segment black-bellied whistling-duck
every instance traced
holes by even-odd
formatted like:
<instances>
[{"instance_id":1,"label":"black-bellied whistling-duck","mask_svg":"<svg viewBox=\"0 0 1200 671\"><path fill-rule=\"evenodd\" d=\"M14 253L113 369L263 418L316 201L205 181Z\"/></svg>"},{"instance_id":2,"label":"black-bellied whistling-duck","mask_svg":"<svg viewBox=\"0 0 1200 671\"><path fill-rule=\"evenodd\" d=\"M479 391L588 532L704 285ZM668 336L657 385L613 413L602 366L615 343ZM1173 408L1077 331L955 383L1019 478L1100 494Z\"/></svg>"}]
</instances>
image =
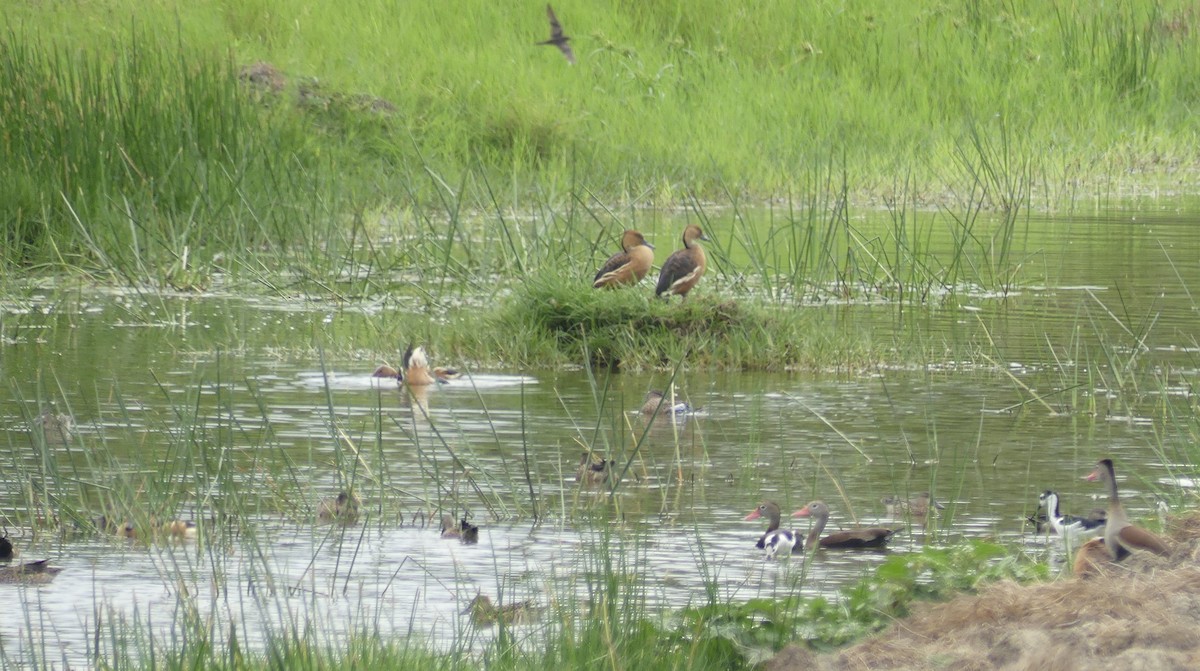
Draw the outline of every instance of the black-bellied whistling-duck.
<instances>
[{"instance_id":1,"label":"black-bellied whistling-duck","mask_svg":"<svg viewBox=\"0 0 1200 671\"><path fill-rule=\"evenodd\" d=\"M921 492L905 500L897 496L882 497L881 501L885 506L888 515L892 517L902 517L906 513L917 518L929 516L930 512L946 508L943 503L934 500L929 492Z\"/></svg>"},{"instance_id":2,"label":"black-bellied whistling-duck","mask_svg":"<svg viewBox=\"0 0 1200 671\"><path fill-rule=\"evenodd\" d=\"M574 65L576 61L573 51L569 44L570 37L565 35L562 27L550 5L547 3L546 11L550 27L551 35L549 40L535 43L538 45L552 45L558 48L566 59L570 65Z\"/></svg>"},{"instance_id":3,"label":"black-bellied whistling-duck","mask_svg":"<svg viewBox=\"0 0 1200 671\"><path fill-rule=\"evenodd\" d=\"M696 285L706 270L706 257L703 249L696 241L708 240L699 226L692 224L686 227L682 236L684 248L671 254L663 264L656 288L656 296L668 297L672 295L679 295L683 298Z\"/></svg>"},{"instance_id":4,"label":"black-bellied whistling-duck","mask_svg":"<svg viewBox=\"0 0 1200 671\"><path fill-rule=\"evenodd\" d=\"M1081 545L1075 556L1073 564L1073 572L1076 577L1087 578L1107 573L1108 567L1114 563L1114 559L1109 553L1103 538L1094 538ZM1115 561L1122 561L1131 553L1122 546L1118 546L1118 553Z\"/></svg>"},{"instance_id":5,"label":"black-bellied whistling-duck","mask_svg":"<svg viewBox=\"0 0 1200 671\"><path fill-rule=\"evenodd\" d=\"M49 583L63 569L59 567L52 567L48 565L49 559L45 559L37 561L23 563L17 565L0 568L0 584L12 584L16 583L39 584Z\"/></svg>"},{"instance_id":6,"label":"black-bellied whistling-duck","mask_svg":"<svg viewBox=\"0 0 1200 671\"><path fill-rule=\"evenodd\" d=\"M357 494L345 491L341 491L335 496L323 499L319 502L317 510L318 524L330 524L335 522L346 525L351 525L357 522L359 515L359 508L361 504L361 500Z\"/></svg>"},{"instance_id":7,"label":"black-bellied whistling-duck","mask_svg":"<svg viewBox=\"0 0 1200 671\"><path fill-rule=\"evenodd\" d=\"M1045 510L1049 524L1056 534L1072 545L1085 538L1098 535L1103 533L1107 517L1104 510L1094 511L1087 516L1064 515L1060 511L1060 503L1058 494L1050 489L1039 495L1039 504Z\"/></svg>"},{"instance_id":8,"label":"black-bellied whistling-duck","mask_svg":"<svg viewBox=\"0 0 1200 671\"><path fill-rule=\"evenodd\" d=\"M1095 468L1085 479L1089 481L1101 481L1108 489L1107 518L1104 531L1104 541L1110 556L1119 560L1121 547L1131 550L1146 550L1161 555L1167 555L1170 551L1165 542L1150 532L1134 525L1130 522L1120 502L1112 459L1101 459Z\"/></svg>"},{"instance_id":9,"label":"black-bellied whistling-duck","mask_svg":"<svg viewBox=\"0 0 1200 671\"><path fill-rule=\"evenodd\" d=\"M766 531L755 545L764 551L765 558L769 559L779 556L789 557L796 545L797 537L793 531L779 528L781 521L781 511L778 505L771 501L765 501L743 519L746 521L755 520L763 517L767 518L769 523Z\"/></svg>"},{"instance_id":10,"label":"black-bellied whistling-duck","mask_svg":"<svg viewBox=\"0 0 1200 671\"><path fill-rule=\"evenodd\" d=\"M821 533L827 524L829 516L829 507L823 501L813 501L794 513L793 517L812 517L813 527L809 534L804 547L811 550L818 545L823 548L838 549L869 548L883 547L897 531L897 529L882 527L862 527L838 531L821 538Z\"/></svg>"},{"instance_id":11,"label":"black-bellied whistling-duck","mask_svg":"<svg viewBox=\"0 0 1200 671\"><path fill-rule=\"evenodd\" d=\"M476 625L489 626L499 622L507 625L528 623L537 618L542 609L531 601L523 601L505 604L501 606L495 606L487 595L478 594L461 614L468 614Z\"/></svg>"},{"instance_id":12,"label":"black-bellied whistling-duck","mask_svg":"<svg viewBox=\"0 0 1200 671\"><path fill-rule=\"evenodd\" d=\"M634 230L625 230L622 237L622 252L612 255L596 273L593 284L593 288L613 288L635 284L641 281L649 271L654 260L653 246L646 242L642 234Z\"/></svg>"},{"instance_id":13,"label":"black-bellied whistling-duck","mask_svg":"<svg viewBox=\"0 0 1200 671\"><path fill-rule=\"evenodd\" d=\"M660 415L677 415L692 413L692 408L687 402L678 402L672 405L669 401L665 399L663 392L656 390L650 390L645 395L641 413L647 415L652 415L657 412Z\"/></svg>"},{"instance_id":14,"label":"black-bellied whistling-duck","mask_svg":"<svg viewBox=\"0 0 1200 671\"><path fill-rule=\"evenodd\" d=\"M611 470L611 463L608 459L600 458L598 462L590 452L583 451L576 475L576 481L590 484L594 484L602 482L609 477Z\"/></svg>"}]
</instances>

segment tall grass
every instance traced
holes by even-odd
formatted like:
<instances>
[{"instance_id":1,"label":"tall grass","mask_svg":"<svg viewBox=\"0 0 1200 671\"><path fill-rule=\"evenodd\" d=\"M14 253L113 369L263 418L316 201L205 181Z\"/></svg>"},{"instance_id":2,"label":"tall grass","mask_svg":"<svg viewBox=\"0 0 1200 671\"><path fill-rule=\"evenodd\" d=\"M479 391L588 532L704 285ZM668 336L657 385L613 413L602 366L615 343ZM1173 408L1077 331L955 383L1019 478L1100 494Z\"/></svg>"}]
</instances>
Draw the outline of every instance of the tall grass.
<instances>
[{"instance_id":1,"label":"tall grass","mask_svg":"<svg viewBox=\"0 0 1200 671\"><path fill-rule=\"evenodd\" d=\"M379 211L426 218L439 235L442 272L503 256L517 273L526 269L520 253L548 243L518 234L519 211L544 219L610 216L595 204L775 197L810 190L830 162L840 173L821 200L880 200L902 174L933 198L984 183L994 204L1014 211L1034 197L1078 194L1079 182L1102 185L1136 167L1141 180L1193 163L1195 84L1195 14L1183 0L1146 3L965 5L766 2L747 8L713 1L560 5L558 11L581 59L570 68L556 51L531 44L548 30L542 12L478 2L456 7L269 0L235 8L227 3L144 3L112 0L64 10L8 1L0 66L0 172L8 195L0 207L7 263L99 265L136 278L147 268L186 288L194 282L190 270L224 254L297 247L307 266L353 269L342 247L372 232ZM500 246L451 253L465 213L494 212ZM277 94L253 94L238 86L238 69L257 60L272 63L286 82ZM1019 135L1023 149L1004 162L971 160L1010 146ZM989 129L999 117L1008 135Z\"/></svg>"}]
</instances>

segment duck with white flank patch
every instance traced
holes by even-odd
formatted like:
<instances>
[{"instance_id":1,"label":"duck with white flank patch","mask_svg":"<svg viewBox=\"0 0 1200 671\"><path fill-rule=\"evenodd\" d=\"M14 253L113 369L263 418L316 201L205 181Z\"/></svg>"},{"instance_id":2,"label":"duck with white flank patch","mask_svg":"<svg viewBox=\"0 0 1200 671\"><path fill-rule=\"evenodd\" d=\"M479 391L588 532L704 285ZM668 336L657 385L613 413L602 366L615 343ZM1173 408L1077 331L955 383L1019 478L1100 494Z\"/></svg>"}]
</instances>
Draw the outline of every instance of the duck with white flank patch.
<instances>
[{"instance_id":1,"label":"duck with white flank patch","mask_svg":"<svg viewBox=\"0 0 1200 671\"><path fill-rule=\"evenodd\" d=\"M796 546L797 536L793 531L779 528L781 521L781 509L774 501L765 501L743 519L749 521L766 517L768 521L768 528L756 543L756 547L763 550L765 559L771 559L778 556L789 557Z\"/></svg>"}]
</instances>

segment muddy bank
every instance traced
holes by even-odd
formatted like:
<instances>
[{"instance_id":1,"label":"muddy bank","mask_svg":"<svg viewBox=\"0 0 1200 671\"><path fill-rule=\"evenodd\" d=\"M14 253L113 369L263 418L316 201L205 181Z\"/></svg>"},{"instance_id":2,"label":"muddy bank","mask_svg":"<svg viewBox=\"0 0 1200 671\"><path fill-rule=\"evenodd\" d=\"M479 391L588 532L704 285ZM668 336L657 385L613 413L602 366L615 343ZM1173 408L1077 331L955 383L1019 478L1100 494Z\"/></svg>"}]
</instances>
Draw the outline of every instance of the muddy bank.
<instances>
[{"instance_id":1,"label":"muddy bank","mask_svg":"<svg viewBox=\"0 0 1200 671\"><path fill-rule=\"evenodd\" d=\"M1115 669L1130 670L1200 670L1200 512L1174 519L1167 533L1174 543L1169 558L1140 553L1100 575L1089 579L1065 578L1052 583L1024 586L1008 582L989 586L977 594L960 596L948 602L920 604L911 616L895 623L890 629L860 643L833 653L817 654L796 645L785 649L761 668L771 671L890 669L952 669L956 671L995 669L1062 671Z\"/></svg>"}]
</instances>

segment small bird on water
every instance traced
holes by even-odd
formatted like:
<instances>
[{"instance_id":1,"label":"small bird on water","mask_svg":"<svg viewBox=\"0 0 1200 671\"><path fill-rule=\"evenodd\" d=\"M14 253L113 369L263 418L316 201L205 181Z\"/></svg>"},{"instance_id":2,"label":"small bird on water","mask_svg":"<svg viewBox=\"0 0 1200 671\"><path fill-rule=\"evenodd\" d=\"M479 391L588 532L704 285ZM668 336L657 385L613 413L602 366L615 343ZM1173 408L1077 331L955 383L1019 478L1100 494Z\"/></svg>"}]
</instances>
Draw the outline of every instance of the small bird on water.
<instances>
[{"instance_id":1,"label":"small bird on water","mask_svg":"<svg viewBox=\"0 0 1200 671\"><path fill-rule=\"evenodd\" d=\"M537 45L554 45L559 49L570 64L575 64L576 60L572 49L568 43L570 37L565 35L561 26L551 6L548 3L546 9L550 25L551 35L549 40L538 42Z\"/></svg>"}]
</instances>

